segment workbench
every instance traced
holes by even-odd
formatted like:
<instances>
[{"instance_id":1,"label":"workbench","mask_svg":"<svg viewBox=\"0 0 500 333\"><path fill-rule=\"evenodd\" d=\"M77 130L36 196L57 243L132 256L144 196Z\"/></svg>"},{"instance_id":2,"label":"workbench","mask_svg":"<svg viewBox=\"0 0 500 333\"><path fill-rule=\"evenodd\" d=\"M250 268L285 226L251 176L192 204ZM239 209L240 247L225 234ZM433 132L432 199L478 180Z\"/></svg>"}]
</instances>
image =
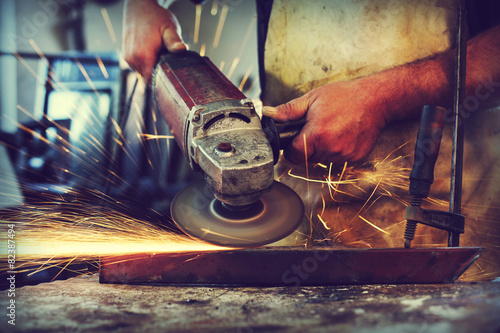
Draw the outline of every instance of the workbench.
<instances>
[{"instance_id":1,"label":"workbench","mask_svg":"<svg viewBox=\"0 0 500 333\"><path fill-rule=\"evenodd\" d=\"M452 284L428 285L356 285L344 286L251 288L241 287L152 286L99 284L97 274L16 288L16 329L7 324L8 317L3 313L0 325L0 332L246 332L385 332L483 332L500 332L500 282L456 282ZM8 301L5 290L1 292L0 307L5 311Z\"/></svg>"}]
</instances>

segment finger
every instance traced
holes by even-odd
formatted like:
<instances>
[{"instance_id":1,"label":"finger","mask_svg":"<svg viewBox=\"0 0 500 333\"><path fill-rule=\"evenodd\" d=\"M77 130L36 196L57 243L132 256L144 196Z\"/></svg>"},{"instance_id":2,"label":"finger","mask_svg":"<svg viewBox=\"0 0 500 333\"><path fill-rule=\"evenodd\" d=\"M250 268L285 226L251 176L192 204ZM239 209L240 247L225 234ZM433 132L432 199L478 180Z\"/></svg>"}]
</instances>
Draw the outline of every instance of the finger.
<instances>
[{"instance_id":1,"label":"finger","mask_svg":"<svg viewBox=\"0 0 500 333\"><path fill-rule=\"evenodd\" d=\"M162 36L163 42L169 52L176 53L181 52L187 50L187 45L183 42L178 33L174 29L170 27L170 28L165 29Z\"/></svg>"},{"instance_id":2,"label":"finger","mask_svg":"<svg viewBox=\"0 0 500 333\"><path fill-rule=\"evenodd\" d=\"M155 65L157 60L157 54L159 51L160 47L159 45L151 49L151 52L144 52L140 54L136 54L133 62L128 64L132 65L130 66L139 72L142 77L146 80L148 84L151 84L152 74Z\"/></svg>"},{"instance_id":3,"label":"finger","mask_svg":"<svg viewBox=\"0 0 500 333\"><path fill-rule=\"evenodd\" d=\"M187 50L187 46L182 39L181 34L181 29L178 23L176 18L172 15L170 22L170 24L165 27L162 33L162 40L164 45L169 52L176 53L181 52Z\"/></svg>"},{"instance_id":4,"label":"finger","mask_svg":"<svg viewBox=\"0 0 500 333\"><path fill-rule=\"evenodd\" d=\"M307 132L307 128L305 128L297 135L289 146L285 148L284 153L285 158L294 163L299 164L303 163L308 160L314 155L315 151L315 146L312 138L308 137Z\"/></svg>"},{"instance_id":5,"label":"finger","mask_svg":"<svg viewBox=\"0 0 500 333\"><path fill-rule=\"evenodd\" d=\"M289 102L275 107L271 107L269 106L263 107L263 114L274 119L275 120L281 122L291 121L301 119L306 113L308 109L307 97L300 97Z\"/></svg>"}]
</instances>

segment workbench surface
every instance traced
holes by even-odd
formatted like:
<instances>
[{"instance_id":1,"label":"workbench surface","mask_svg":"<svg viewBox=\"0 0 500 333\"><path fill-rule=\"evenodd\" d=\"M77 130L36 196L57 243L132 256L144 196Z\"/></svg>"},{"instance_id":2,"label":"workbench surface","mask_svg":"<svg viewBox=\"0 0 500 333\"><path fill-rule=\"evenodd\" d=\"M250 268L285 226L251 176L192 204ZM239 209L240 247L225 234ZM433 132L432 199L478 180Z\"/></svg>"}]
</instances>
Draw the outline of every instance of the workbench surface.
<instances>
[{"instance_id":1,"label":"workbench surface","mask_svg":"<svg viewBox=\"0 0 500 333\"><path fill-rule=\"evenodd\" d=\"M16 312L15 331L7 322L8 318L4 313L0 325L1 332L197 332L330 332L334 331L355 332L500 332L500 282L458 283L438 285L371 285L316 287L231 288L221 287L175 287L99 284L97 274L18 288L15 296ZM2 291L0 306L5 311L8 304L7 291Z\"/></svg>"}]
</instances>

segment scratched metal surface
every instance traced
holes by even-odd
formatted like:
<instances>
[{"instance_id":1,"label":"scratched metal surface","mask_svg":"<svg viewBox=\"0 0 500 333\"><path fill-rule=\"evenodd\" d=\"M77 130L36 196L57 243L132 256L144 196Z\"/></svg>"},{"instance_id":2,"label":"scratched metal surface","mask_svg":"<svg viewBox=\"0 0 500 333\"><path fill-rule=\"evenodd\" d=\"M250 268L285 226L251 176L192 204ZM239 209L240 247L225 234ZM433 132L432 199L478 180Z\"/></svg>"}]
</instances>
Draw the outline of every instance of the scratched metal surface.
<instances>
[{"instance_id":1,"label":"scratched metal surface","mask_svg":"<svg viewBox=\"0 0 500 333\"><path fill-rule=\"evenodd\" d=\"M139 254L103 257L100 261L100 283L205 285L259 286L338 285L342 284L413 283L447 283L455 281L473 262L484 249L475 247L445 248L340 249L327 247L320 247L308 249L293 247L263 247L263 248L214 251L203 253L177 253Z\"/></svg>"},{"instance_id":2,"label":"scratched metal surface","mask_svg":"<svg viewBox=\"0 0 500 333\"><path fill-rule=\"evenodd\" d=\"M318 287L232 288L151 286L100 284L97 275L92 275L19 288L16 293L16 323L15 332L229 332L417 332L499 332L500 325L500 282L464 283L429 285L361 285ZM4 318L0 321L0 331L5 332L13 331ZM0 308L5 309L7 299L2 292Z\"/></svg>"}]
</instances>

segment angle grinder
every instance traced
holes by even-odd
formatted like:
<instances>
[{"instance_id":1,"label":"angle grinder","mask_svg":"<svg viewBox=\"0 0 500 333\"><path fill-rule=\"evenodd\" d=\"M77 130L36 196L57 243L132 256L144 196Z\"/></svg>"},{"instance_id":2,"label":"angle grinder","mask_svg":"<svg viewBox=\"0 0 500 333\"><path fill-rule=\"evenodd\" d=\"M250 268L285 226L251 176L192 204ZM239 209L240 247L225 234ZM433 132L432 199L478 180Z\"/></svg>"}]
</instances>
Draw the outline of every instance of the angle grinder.
<instances>
[{"instance_id":1,"label":"angle grinder","mask_svg":"<svg viewBox=\"0 0 500 333\"><path fill-rule=\"evenodd\" d=\"M190 185L177 194L171 205L171 214L177 226L187 234L205 241L223 246L244 247L258 246L274 242L287 236L299 226L303 219L304 207L301 199L292 189L274 180L274 165L278 159L280 149L285 147L302 128L303 122L296 122L288 124L276 124L269 118L260 119L251 100L235 87L209 59L191 51L187 51L178 54L162 53L153 73L153 99L157 109L161 113L192 169L203 173L206 179Z\"/></svg>"}]
</instances>

